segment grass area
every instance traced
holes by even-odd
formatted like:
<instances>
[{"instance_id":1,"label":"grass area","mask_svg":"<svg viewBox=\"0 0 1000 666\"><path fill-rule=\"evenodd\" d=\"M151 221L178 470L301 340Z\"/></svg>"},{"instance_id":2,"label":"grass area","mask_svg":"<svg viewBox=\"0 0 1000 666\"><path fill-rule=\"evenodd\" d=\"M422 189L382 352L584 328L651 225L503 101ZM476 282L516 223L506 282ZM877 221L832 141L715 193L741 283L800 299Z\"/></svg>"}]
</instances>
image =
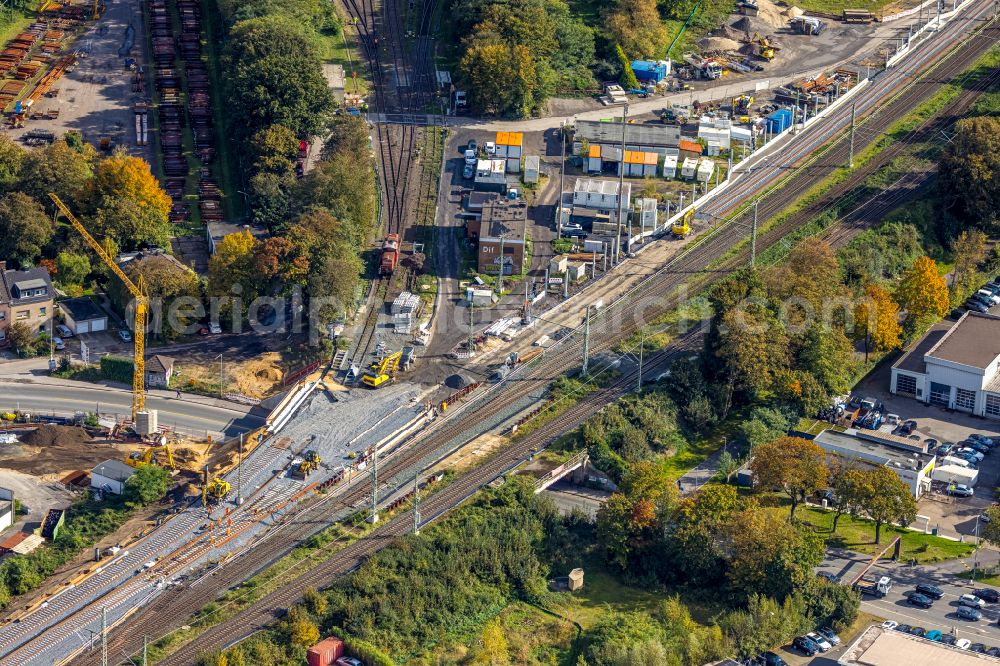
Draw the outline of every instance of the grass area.
<instances>
[{"instance_id":1,"label":"grass area","mask_svg":"<svg viewBox=\"0 0 1000 666\"><path fill-rule=\"evenodd\" d=\"M668 55L679 60L685 52L699 52L696 42L708 33L724 24L737 7L734 0L703 0L684 32L676 42ZM664 22L668 37L668 44L678 35L687 17L669 20Z\"/></svg>"},{"instance_id":2,"label":"grass area","mask_svg":"<svg viewBox=\"0 0 1000 666\"><path fill-rule=\"evenodd\" d=\"M894 6L898 7L899 3L894 0L803 0L795 5L808 13L823 13L840 15L843 9L865 9L875 14L882 14L887 7Z\"/></svg>"},{"instance_id":3,"label":"grass area","mask_svg":"<svg viewBox=\"0 0 1000 666\"><path fill-rule=\"evenodd\" d=\"M21 9L12 9L4 9L0 16L0 43L5 44L22 31L35 20L34 13L29 14Z\"/></svg>"},{"instance_id":4,"label":"grass area","mask_svg":"<svg viewBox=\"0 0 1000 666\"><path fill-rule=\"evenodd\" d=\"M968 580L974 580L975 582L996 587L1000 587L1000 566L994 565L994 566L978 568L973 579L973 571L971 567L967 570L957 574L957 577Z\"/></svg>"},{"instance_id":5,"label":"grass area","mask_svg":"<svg viewBox=\"0 0 1000 666\"><path fill-rule=\"evenodd\" d=\"M365 65L358 46L357 33L353 26L345 19L337 8L338 15L341 19L341 29L336 32L328 31L319 34L317 44L320 60L326 63L338 64L342 66L345 76L345 93L366 96L371 89L370 74Z\"/></svg>"},{"instance_id":6,"label":"grass area","mask_svg":"<svg viewBox=\"0 0 1000 666\"><path fill-rule=\"evenodd\" d=\"M974 545L892 526L884 525L881 531L881 545L874 544L875 526L872 521L844 515L840 518L836 533L832 531L835 512L812 506L800 506L796 513L797 518L824 536L829 547L842 548L865 554L874 554L886 546L898 535L902 537L901 558L906 559L914 558L920 564L944 561L968 556L974 549ZM787 500L777 495L770 496L780 504L770 509L786 516L789 510Z\"/></svg>"},{"instance_id":7,"label":"grass area","mask_svg":"<svg viewBox=\"0 0 1000 666\"><path fill-rule=\"evenodd\" d=\"M835 425L828 422L811 418L801 418L796 429L801 432L813 435L817 435L823 430L827 429L839 432L847 430L844 427Z\"/></svg>"}]
</instances>

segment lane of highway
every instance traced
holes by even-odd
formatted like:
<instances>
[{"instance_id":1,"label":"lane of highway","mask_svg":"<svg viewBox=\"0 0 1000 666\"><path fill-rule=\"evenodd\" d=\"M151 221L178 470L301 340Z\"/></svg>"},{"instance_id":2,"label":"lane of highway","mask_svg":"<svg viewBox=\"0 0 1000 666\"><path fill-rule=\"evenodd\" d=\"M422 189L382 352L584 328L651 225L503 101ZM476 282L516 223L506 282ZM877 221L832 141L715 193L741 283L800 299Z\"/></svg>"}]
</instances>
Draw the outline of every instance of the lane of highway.
<instances>
[{"instance_id":1,"label":"lane of highway","mask_svg":"<svg viewBox=\"0 0 1000 666\"><path fill-rule=\"evenodd\" d=\"M16 381L0 378L0 410L14 409L39 414L54 414L58 416L70 416L77 412L96 412L123 417L131 413L131 392L124 389L80 383L69 385L65 383L49 384ZM146 403L148 408L157 410L160 425L173 428L182 433L199 437L223 434L228 437L252 430L263 424L263 419L250 413L252 408L219 401L210 404L197 400L178 399L151 392L147 393Z\"/></svg>"}]
</instances>

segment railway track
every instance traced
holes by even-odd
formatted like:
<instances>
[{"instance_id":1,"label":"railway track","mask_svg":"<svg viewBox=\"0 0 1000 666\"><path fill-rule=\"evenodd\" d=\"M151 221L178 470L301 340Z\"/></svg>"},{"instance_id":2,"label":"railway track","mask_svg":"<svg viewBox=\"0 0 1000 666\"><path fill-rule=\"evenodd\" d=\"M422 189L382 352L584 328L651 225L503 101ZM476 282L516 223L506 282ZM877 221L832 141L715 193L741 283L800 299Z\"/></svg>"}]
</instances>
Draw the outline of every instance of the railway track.
<instances>
[{"instance_id":1,"label":"railway track","mask_svg":"<svg viewBox=\"0 0 1000 666\"><path fill-rule=\"evenodd\" d=\"M604 318L591 327L591 348L594 353L608 348L634 331L647 319L677 304L670 292L680 281L663 278L695 275L743 239L748 232L737 223L728 223L707 241L674 259L632 291L642 298L627 297L605 310ZM509 405L577 365L582 342L578 334L566 338L530 366L515 374L510 381L487 390L484 395L432 429L425 439L391 461L385 473L388 477L419 461L432 448L474 430L483 417L475 412L476 403L485 403L492 412ZM406 530L409 520L397 518L313 570L306 581L298 579L216 628L211 629L162 663L191 663L198 651L223 646L234 638L273 619L272 609L284 607L276 602L286 599L295 600L307 584L348 571L363 557ZM270 546L256 548L238 559L239 571L232 564L222 569L215 584L207 584L193 594L182 593L142 611L129 625L128 635L117 634L111 639L114 651L134 652L143 634L158 635L164 626L176 626L223 588L227 580L240 580L278 556ZM551 430L574 424L586 416L586 405L595 411L631 383L629 374L610 387L596 392L555 417L545 429L527 437L423 503L423 513L430 518L439 515L492 478L516 462ZM306 506L300 508L283 534L279 554L326 524L331 507ZM899 109L899 114L881 113L872 121L886 128L894 115L901 117L935 87L913 89L912 80L918 71L905 72L888 92L900 91L890 106ZM995 28L988 28L987 41L980 35L958 45L952 55L937 71L942 78L960 71L996 41ZM804 186L787 186L774 190L768 198L770 205L781 208L826 174L798 168L799 177L810 182ZM953 31L919 60L922 71L948 46L955 46L957 34ZM338 502L347 505L368 495L363 485ZM737 208L743 201L736 199L713 208L721 213ZM766 234L760 244L762 248L781 241L773 234ZM988 5L980 1L974 11L978 17ZM93 656L80 659L80 663L94 663ZM748 188L740 186L745 201Z\"/></svg>"}]
</instances>

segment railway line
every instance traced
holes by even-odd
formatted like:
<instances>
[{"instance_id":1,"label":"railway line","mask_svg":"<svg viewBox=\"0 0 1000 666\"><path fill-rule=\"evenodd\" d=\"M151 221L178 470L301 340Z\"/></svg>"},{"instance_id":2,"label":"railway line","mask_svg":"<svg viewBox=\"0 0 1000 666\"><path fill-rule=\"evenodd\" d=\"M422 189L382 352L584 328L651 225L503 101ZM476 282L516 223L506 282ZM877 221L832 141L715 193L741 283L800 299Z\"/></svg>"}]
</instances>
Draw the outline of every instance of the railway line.
<instances>
[{"instance_id":1,"label":"railway line","mask_svg":"<svg viewBox=\"0 0 1000 666\"><path fill-rule=\"evenodd\" d=\"M659 313L675 304L669 293L678 280L661 279L670 275L695 275L746 237L748 229L732 221L703 244L678 257L652 275L632 293L644 293L643 298L624 298L608 309L602 323L591 327L591 350L605 350L640 326L646 315ZM431 448L474 431L482 419L475 406L488 403L491 412L512 405L533 390L576 366L582 343L579 333L568 337L527 368L515 374L509 382L492 388L450 418L437 424L424 439L388 463L384 469L386 475L397 474L420 461ZM406 530L411 520L399 517L311 571L307 581L301 577L215 629L211 629L163 663L189 663L200 650L221 647L233 639L273 620L272 610L293 602L307 585L350 570L363 557ZM890 107L872 118L870 130L884 129L932 92L937 86L917 86L915 76L926 72L934 58L953 45L957 50L934 71L941 81L957 75L996 41L996 28L991 26L965 42L957 38L967 25L940 33L914 69L894 70L881 80L888 82L882 95L895 96ZM543 431L530 435L423 503L423 514L432 519L518 461L545 437ZM183 592L172 599L140 613L130 626L130 638L115 634L111 647L134 652L139 635L159 633L151 630L182 622L198 605ZM635 382L629 373L608 388L597 391L556 416L544 432L574 425L587 416L587 409L596 410ZM331 507L302 506L283 534L285 548L326 524ZM827 174L825 170L798 167L795 171L806 183L774 189L768 198L775 211L785 206ZM238 581L271 556L265 548L258 548L239 559L240 570L237 574L224 568L216 585L207 586L196 594L206 602L215 596L207 587L222 588L229 575ZM347 506L363 500L369 491L363 485L337 503ZM759 245L763 248L782 242L779 232L765 233ZM977 19L990 5L982 1L968 10ZM840 141L824 154L835 168L836 149L844 143ZM740 201L731 201L728 208L738 207ZM725 233L736 228L737 234Z\"/></svg>"}]
</instances>

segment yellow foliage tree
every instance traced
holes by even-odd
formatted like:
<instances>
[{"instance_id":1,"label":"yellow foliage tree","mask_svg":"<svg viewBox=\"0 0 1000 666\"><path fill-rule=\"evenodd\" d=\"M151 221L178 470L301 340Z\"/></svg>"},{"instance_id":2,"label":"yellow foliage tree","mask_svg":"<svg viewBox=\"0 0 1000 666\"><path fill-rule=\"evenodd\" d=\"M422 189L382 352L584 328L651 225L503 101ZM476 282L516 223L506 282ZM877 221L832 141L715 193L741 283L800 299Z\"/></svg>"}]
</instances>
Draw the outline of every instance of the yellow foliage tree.
<instances>
[{"instance_id":1,"label":"yellow foliage tree","mask_svg":"<svg viewBox=\"0 0 1000 666\"><path fill-rule=\"evenodd\" d=\"M254 257L258 242L248 230L227 235L217 244L215 253L210 257L209 266L208 292L210 296L216 297L241 296L247 303L255 298L259 289L260 279L254 264Z\"/></svg>"},{"instance_id":2,"label":"yellow foliage tree","mask_svg":"<svg viewBox=\"0 0 1000 666\"><path fill-rule=\"evenodd\" d=\"M899 321L899 307L884 288L872 283L865 287L865 297L856 305L854 313L856 330L858 339L863 339L867 356L870 348L881 353L896 348L901 344L902 330Z\"/></svg>"},{"instance_id":3,"label":"yellow foliage tree","mask_svg":"<svg viewBox=\"0 0 1000 666\"><path fill-rule=\"evenodd\" d=\"M135 247L145 243L164 244L169 236L168 217L172 202L151 173L149 163L142 159L129 156L123 152L118 152L98 163L94 171L94 176L87 185L88 212L101 235L112 237L121 247Z\"/></svg>"},{"instance_id":4,"label":"yellow foliage tree","mask_svg":"<svg viewBox=\"0 0 1000 666\"><path fill-rule=\"evenodd\" d=\"M310 647L319 641L320 633L315 623L302 613L297 615L290 620L289 631L289 638L292 643L303 647Z\"/></svg>"},{"instance_id":5,"label":"yellow foliage tree","mask_svg":"<svg viewBox=\"0 0 1000 666\"><path fill-rule=\"evenodd\" d=\"M935 262L925 255L916 259L913 265L904 273L896 293L897 301L907 310L908 316L912 316L918 320L929 318L937 319L944 316L949 311L949 298L946 280L940 275Z\"/></svg>"},{"instance_id":6,"label":"yellow foliage tree","mask_svg":"<svg viewBox=\"0 0 1000 666\"><path fill-rule=\"evenodd\" d=\"M488 662L492 666L499 666L504 664L508 664L510 660L508 643L498 618L494 618L484 626L482 637L483 649Z\"/></svg>"}]
</instances>

